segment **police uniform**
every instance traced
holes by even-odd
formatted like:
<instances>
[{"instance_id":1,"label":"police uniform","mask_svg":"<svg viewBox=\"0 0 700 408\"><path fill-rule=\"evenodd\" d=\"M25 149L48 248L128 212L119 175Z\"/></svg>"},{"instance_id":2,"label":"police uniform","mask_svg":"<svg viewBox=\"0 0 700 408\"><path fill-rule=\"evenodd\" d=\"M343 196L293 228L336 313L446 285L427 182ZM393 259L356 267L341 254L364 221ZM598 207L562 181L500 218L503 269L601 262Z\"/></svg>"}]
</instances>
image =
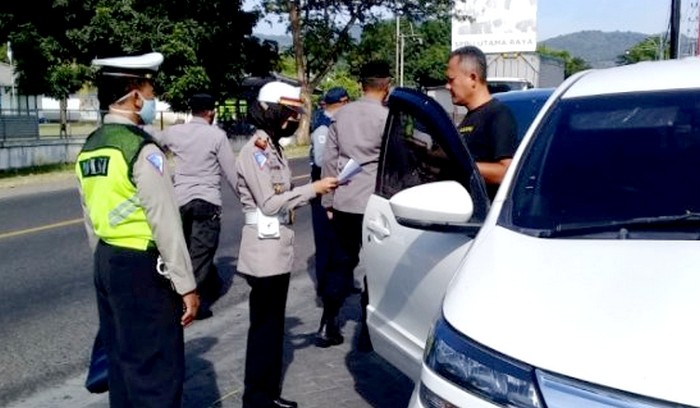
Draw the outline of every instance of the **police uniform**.
<instances>
[{"instance_id":1,"label":"police uniform","mask_svg":"<svg viewBox=\"0 0 700 408\"><path fill-rule=\"evenodd\" d=\"M366 205L375 188L382 136L388 115L388 110L374 90L369 96L366 88L365 94L359 99L345 106L335 114L328 133L322 170L322 177L337 176L350 159L361 164L362 171L352 178L351 182L341 185L333 192L322 197L322 207L333 210L333 218L331 222L337 240L330 263L325 284L321 288L324 310L316 340L317 347L327 347L339 344L344 341L338 326L337 317L340 309L346 298L353 290L354 270L359 263L359 256L362 243L362 221ZM376 79L389 79L391 75L387 64L370 62L363 67L361 76L363 80ZM362 324L361 347L369 349L366 326ZM367 292L365 287L362 298L363 324L366 318Z\"/></svg>"},{"instance_id":2,"label":"police uniform","mask_svg":"<svg viewBox=\"0 0 700 408\"><path fill-rule=\"evenodd\" d=\"M222 204L221 183L223 177L234 190L236 181L235 157L226 134L222 129L211 124L201 113L214 111L215 105L214 97L204 94L196 94L189 99L193 117L188 123L168 127L157 136L162 145L172 153L174 161L174 184L176 200L180 208L185 236L189 250L198 287L198 292L207 305L215 300L221 289L221 283L214 262L215 254L218 246L221 226L220 220ZM212 313L200 308L199 315L205 312Z\"/></svg>"},{"instance_id":3,"label":"police uniform","mask_svg":"<svg viewBox=\"0 0 700 408\"><path fill-rule=\"evenodd\" d=\"M89 135L77 158L76 166L86 229L94 257L95 283L100 323L100 334L108 354L110 407L180 407L184 374L184 346L182 325L183 303L181 295L195 291L195 282L181 227L179 213L163 152L151 137L127 117L109 112L104 118L102 126ZM162 61L161 54L148 54L144 56L96 60L94 64L103 68L103 75L126 76L143 78L155 72ZM161 261L165 267L158 268Z\"/></svg>"},{"instance_id":4,"label":"police uniform","mask_svg":"<svg viewBox=\"0 0 700 408\"><path fill-rule=\"evenodd\" d=\"M334 113L350 99L346 90L341 87L335 87L328 90L324 96L323 101L325 108L315 116L312 125L310 156L311 172L311 181L320 180L324 153L330 127ZM321 204L321 196L319 195L311 200L311 210L313 231L314 235L316 287L317 294L319 298L323 292L323 288L327 281L326 276L331 253L336 239L334 235L326 211Z\"/></svg>"},{"instance_id":5,"label":"police uniform","mask_svg":"<svg viewBox=\"0 0 700 408\"><path fill-rule=\"evenodd\" d=\"M236 161L237 175L237 190L245 217L237 266L239 273L244 275L251 288L249 299L250 305L250 325L247 342L243 403L244 408L296 407L295 403L281 399L284 327L287 294L294 257L294 232L291 227L295 208L305 204L316 195L312 183L297 187L293 186L291 170L282 150L266 131L259 129L241 149ZM279 104L280 95L287 95L286 100L299 100L299 89L279 82L272 82L261 88L257 103L266 102ZM272 96L267 95L271 88L274 92Z\"/></svg>"}]
</instances>

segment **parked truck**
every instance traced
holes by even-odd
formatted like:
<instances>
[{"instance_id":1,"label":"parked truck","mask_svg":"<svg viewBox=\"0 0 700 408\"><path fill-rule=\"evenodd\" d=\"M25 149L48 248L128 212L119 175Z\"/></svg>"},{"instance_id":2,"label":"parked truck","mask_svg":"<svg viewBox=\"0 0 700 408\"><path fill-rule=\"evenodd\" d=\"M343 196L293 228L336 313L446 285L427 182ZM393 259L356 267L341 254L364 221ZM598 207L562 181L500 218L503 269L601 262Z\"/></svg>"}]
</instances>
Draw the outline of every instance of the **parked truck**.
<instances>
[{"instance_id":1,"label":"parked truck","mask_svg":"<svg viewBox=\"0 0 700 408\"><path fill-rule=\"evenodd\" d=\"M487 67L488 65L487 77L495 81L498 78L520 79L524 82L530 83L533 87L542 88L555 87L563 82L565 74L565 62L561 59L554 57L542 55L535 52L528 53L522 52L516 53L509 53L487 54Z\"/></svg>"}]
</instances>

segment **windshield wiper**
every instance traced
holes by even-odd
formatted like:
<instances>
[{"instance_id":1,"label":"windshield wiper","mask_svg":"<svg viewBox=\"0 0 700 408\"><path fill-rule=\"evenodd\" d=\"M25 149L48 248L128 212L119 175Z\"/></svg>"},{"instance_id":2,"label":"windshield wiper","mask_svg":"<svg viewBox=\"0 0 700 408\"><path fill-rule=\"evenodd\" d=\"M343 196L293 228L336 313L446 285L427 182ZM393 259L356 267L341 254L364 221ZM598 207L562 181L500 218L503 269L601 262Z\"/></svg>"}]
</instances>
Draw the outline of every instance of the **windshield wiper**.
<instances>
[{"instance_id":1,"label":"windshield wiper","mask_svg":"<svg viewBox=\"0 0 700 408\"><path fill-rule=\"evenodd\" d=\"M684 214L656 216L652 217L640 217L623 220L615 220L586 223L580 223L558 224L552 229L539 231L537 236L545 238L590 234L604 232L619 232L622 238L626 235L624 230L628 228L641 229L652 227L655 229L669 226L686 225L689 223L700 223L700 213L688 211Z\"/></svg>"}]
</instances>

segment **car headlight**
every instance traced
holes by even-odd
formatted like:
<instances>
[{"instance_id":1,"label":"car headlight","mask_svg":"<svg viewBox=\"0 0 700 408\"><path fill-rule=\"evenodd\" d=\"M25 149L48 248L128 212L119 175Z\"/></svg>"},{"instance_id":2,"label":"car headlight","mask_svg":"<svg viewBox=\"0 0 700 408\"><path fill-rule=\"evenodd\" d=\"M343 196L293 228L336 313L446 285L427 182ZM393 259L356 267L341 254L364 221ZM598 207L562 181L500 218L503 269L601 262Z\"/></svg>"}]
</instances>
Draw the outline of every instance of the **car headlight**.
<instances>
[{"instance_id":1,"label":"car headlight","mask_svg":"<svg viewBox=\"0 0 700 408\"><path fill-rule=\"evenodd\" d=\"M476 343L454 329L441 317L436 323L426 348L425 363L435 373L469 392L495 404L512 407L533 408L539 408L543 407L536 383L534 368L519 362L510 359L505 356Z\"/></svg>"}]
</instances>

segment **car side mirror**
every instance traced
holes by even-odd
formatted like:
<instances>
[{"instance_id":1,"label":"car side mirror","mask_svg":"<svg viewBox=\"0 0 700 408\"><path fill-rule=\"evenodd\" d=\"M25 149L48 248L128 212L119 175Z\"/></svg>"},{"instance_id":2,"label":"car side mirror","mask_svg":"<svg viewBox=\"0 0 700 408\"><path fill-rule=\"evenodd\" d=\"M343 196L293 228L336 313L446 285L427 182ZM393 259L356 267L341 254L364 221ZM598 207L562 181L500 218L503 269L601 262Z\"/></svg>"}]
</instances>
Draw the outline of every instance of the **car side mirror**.
<instances>
[{"instance_id":1,"label":"car side mirror","mask_svg":"<svg viewBox=\"0 0 700 408\"><path fill-rule=\"evenodd\" d=\"M481 225L468 224L474 212L473 201L469 193L462 185L455 181L439 181L425 184L409 188L394 195L389 201L392 211L396 218L398 223L407 227L426 230L441 231L471 231L475 233Z\"/></svg>"}]
</instances>

